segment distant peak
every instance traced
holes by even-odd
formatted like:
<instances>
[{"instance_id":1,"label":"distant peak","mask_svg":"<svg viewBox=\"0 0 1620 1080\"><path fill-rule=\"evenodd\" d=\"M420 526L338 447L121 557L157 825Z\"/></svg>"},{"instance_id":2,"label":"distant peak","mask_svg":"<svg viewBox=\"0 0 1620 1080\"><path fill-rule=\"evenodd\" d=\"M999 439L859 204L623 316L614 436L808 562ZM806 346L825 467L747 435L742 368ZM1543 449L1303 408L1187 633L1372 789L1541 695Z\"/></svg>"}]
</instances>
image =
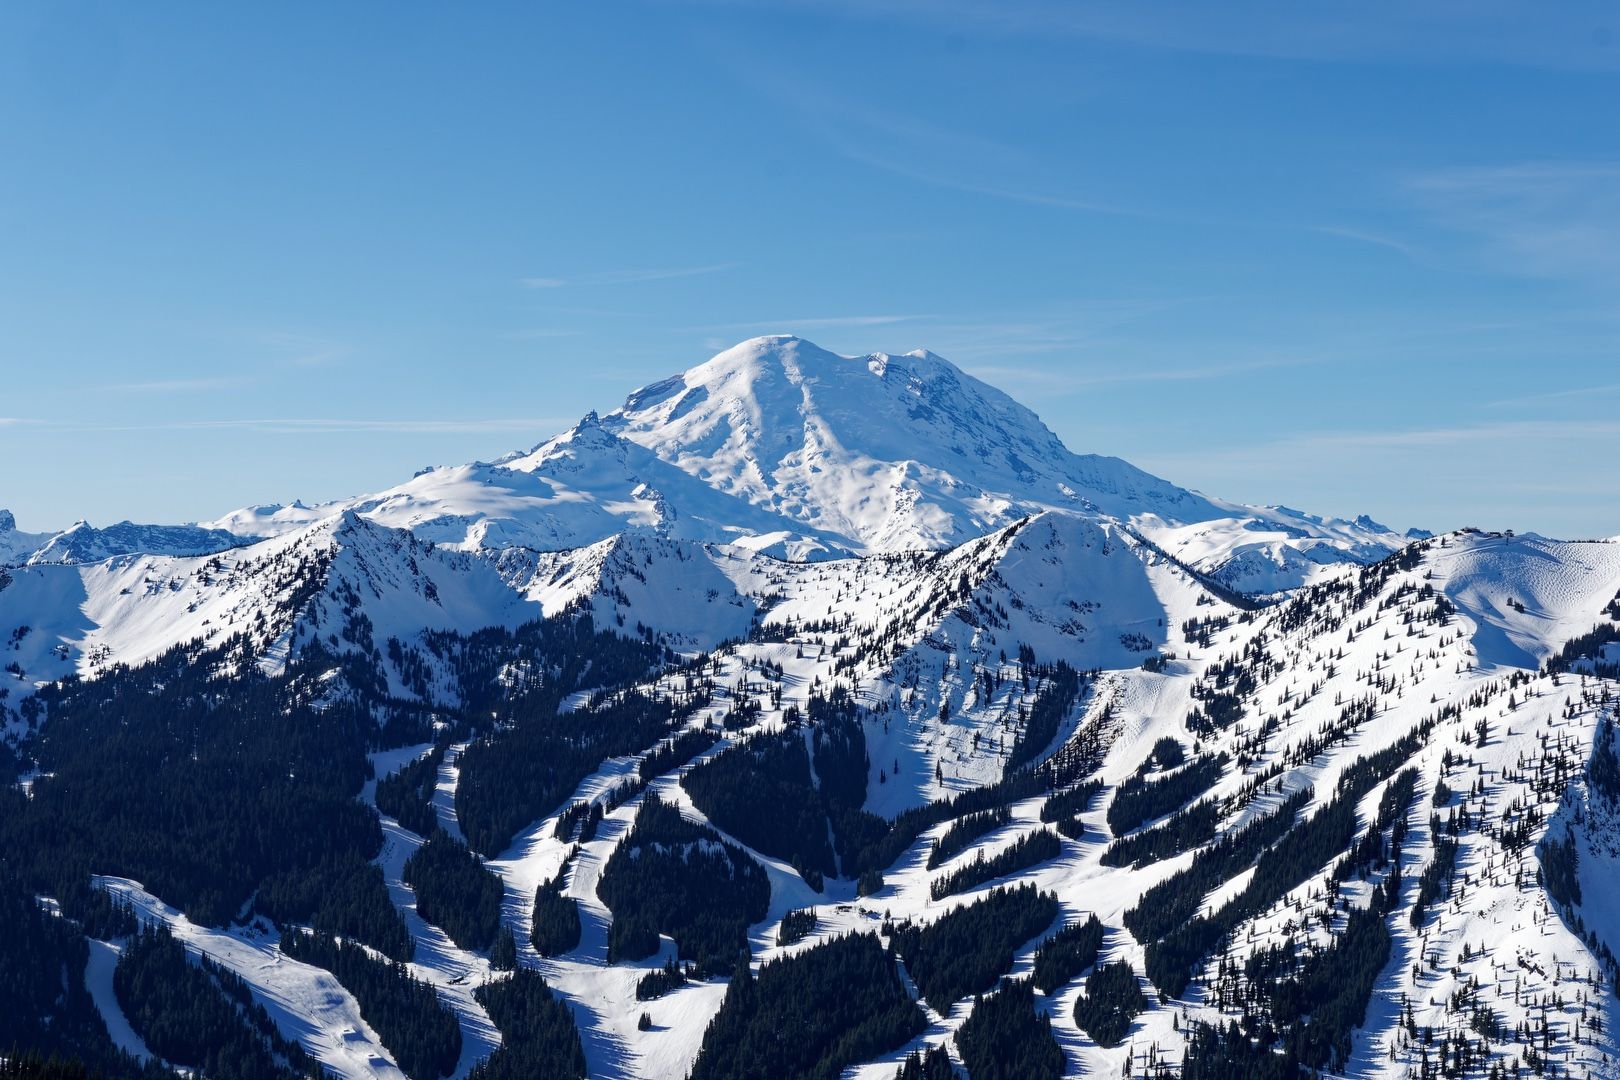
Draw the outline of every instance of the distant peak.
<instances>
[{"instance_id":1,"label":"distant peak","mask_svg":"<svg viewBox=\"0 0 1620 1080\"><path fill-rule=\"evenodd\" d=\"M0 509L0 533L12 531L16 530L16 523L14 515L8 510Z\"/></svg>"}]
</instances>

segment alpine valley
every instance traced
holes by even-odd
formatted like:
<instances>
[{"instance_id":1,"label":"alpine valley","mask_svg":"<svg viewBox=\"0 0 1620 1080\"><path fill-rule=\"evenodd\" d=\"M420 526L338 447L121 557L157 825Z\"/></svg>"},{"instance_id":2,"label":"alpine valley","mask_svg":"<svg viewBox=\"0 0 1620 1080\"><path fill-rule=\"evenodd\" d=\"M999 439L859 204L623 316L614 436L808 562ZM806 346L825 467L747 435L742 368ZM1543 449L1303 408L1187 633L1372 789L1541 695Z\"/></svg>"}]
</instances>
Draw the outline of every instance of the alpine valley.
<instances>
[{"instance_id":1,"label":"alpine valley","mask_svg":"<svg viewBox=\"0 0 1620 1080\"><path fill-rule=\"evenodd\" d=\"M1114 458L1072 453L1031 411L932 353L841 357L792 336L750 339L525 452L421 473L387 491L320 505L250 505L209 522L24 532L0 515L0 1052L59 1076L832 1078L1620 1076L1615 944L1620 944L1620 542L1462 531L1398 534L1371 520L1231 503L1183 489Z\"/></svg>"}]
</instances>

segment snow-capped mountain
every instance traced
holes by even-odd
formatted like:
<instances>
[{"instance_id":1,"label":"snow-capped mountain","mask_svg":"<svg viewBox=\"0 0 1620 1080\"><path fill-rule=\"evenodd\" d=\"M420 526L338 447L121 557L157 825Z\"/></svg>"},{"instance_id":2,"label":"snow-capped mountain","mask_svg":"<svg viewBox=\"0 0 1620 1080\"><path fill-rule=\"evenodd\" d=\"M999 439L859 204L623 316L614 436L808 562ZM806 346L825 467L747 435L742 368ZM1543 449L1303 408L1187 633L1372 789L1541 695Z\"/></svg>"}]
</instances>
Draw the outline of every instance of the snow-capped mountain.
<instances>
[{"instance_id":1,"label":"snow-capped mountain","mask_svg":"<svg viewBox=\"0 0 1620 1080\"><path fill-rule=\"evenodd\" d=\"M82 522L59 534L26 534L0 527L0 564L89 563L120 554L202 555L297 530L345 509L462 550L559 551L588 546L633 528L667 538L736 545L791 560L949 547L1034 514L1052 511L1129 526L1185 563L1239 591L1270 594L1308 582L1327 566L1375 561L1408 539L1365 517L1343 520L1283 508L1237 505L1189 491L1115 458L1072 453L1030 410L931 352L839 356L796 337L750 339L681 374L635 391L621 408L600 418L593 413L559 436L494 461L428 469L392 489L329 503L247 506L200 525L92 527Z\"/></svg>"},{"instance_id":2,"label":"snow-capped mountain","mask_svg":"<svg viewBox=\"0 0 1620 1080\"><path fill-rule=\"evenodd\" d=\"M843 357L791 336L747 340L689 371L633 392L620 409L599 418L594 413L554 439L496 461L428 470L389 491L318 506L246 507L205 525L246 537L271 536L344 508L468 551L514 546L553 551L586 546L633 527L671 538L735 544L794 560L948 547L1033 514L1054 511L1125 524L1179 559L1241 591L1268 593L1296 587L1335 563L1375 561L1407 539L1368 518L1322 518L1285 508L1236 505L1182 489L1117 458L1072 453L1029 409L932 353Z\"/></svg>"},{"instance_id":3,"label":"snow-capped mountain","mask_svg":"<svg viewBox=\"0 0 1620 1080\"><path fill-rule=\"evenodd\" d=\"M1050 1076L1620 1076L1620 913L1609 896L1620 865L1620 762L1612 736L1620 691L1620 545L1465 531L1403 538L1374 522L1231 504L1181 489L1116 459L1072 454L1029 410L929 353L841 357L791 337L749 341L523 453L423 472L391 490L325 505L251 506L202 525L21 534L0 515L0 763L22 778L0 809L42 816L39 852L0 827L35 896L58 903L91 956L49 969L46 1031L64 1030L79 1000L134 1059L197 1067L149 1041L166 1031L117 978L133 940L84 895L118 898L239 979L274 1033L340 1077L466 1077L491 1053L521 1054L529 1033L490 994L530 969L561 999L544 1060L574 1048L588 1076L646 1078L812 1071L806 1062L766 1069L786 1024L819 1075L891 1080L912 1053L931 1052L933 1075L980 1075L985 1041ZM1045 906L1018 932L987 915L941 964L920 942L973 906L1009 903L1000 886L1032 886ZM317 797L363 819L359 841L281 828ZM289 759L229 722L238 707L290 740L313 732L319 754ZM817 982L817 963L871 934L878 969ZM169 804L217 810L200 868L171 834L192 828ZM370 960L301 951L299 928L368 945ZM841 1031L821 1030L847 997L888 996ZM341 762L337 792L309 789L324 754ZM416 1041L430 1029L457 1033L427 1064ZM463 903L509 937L469 938ZM417 984L368 968L389 947ZM314 901L329 893L365 912L348 923ZM412 869L418 853L450 847L450 864ZM670 836L636 839L663 806ZM123 807L157 794L155 824ZM427 1010L408 1033L389 1009Z\"/></svg>"},{"instance_id":4,"label":"snow-capped mountain","mask_svg":"<svg viewBox=\"0 0 1620 1080\"><path fill-rule=\"evenodd\" d=\"M1244 590L1269 591L1300 584L1321 564L1373 560L1401 545L1401 538L1369 519L1321 519L1282 508L1257 508L1226 503L1183 489L1116 458L1073 453L1027 408L931 352L845 358L794 337L762 337L745 342L681 375L639 390L602 424L720 490L848 539L857 550L875 552L948 547L1031 514L1056 511L1128 523L1190 563Z\"/></svg>"},{"instance_id":5,"label":"snow-capped mountain","mask_svg":"<svg viewBox=\"0 0 1620 1080\"><path fill-rule=\"evenodd\" d=\"M1218 516L1213 504L1116 459L1072 454L1029 410L930 352L845 358L791 336L747 340L688 372L637 391L603 424L707 483L790 518L815 523L873 552L950 546L1040 509L1063 508L1124 518L1153 513L1178 522Z\"/></svg>"}]
</instances>

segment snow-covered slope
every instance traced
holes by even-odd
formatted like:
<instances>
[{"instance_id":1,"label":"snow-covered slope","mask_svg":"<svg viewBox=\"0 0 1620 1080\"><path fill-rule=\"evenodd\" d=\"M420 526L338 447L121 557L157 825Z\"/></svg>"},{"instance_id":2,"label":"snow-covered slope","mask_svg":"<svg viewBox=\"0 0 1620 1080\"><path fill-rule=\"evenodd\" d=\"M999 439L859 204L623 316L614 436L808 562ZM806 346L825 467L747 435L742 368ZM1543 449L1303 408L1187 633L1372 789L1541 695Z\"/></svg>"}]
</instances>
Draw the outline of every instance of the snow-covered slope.
<instances>
[{"instance_id":1,"label":"snow-covered slope","mask_svg":"<svg viewBox=\"0 0 1620 1080\"><path fill-rule=\"evenodd\" d=\"M60 563L65 564L86 564L125 554L207 555L241 545L247 539L225 531L193 525L141 525L125 521L99 528L82 521L51 537L27 558L30 564Z\"/></svg>"},{"instance_id":2,"label":"snow-covered slope","mask_svg":"<svg viewBox=\"0 0 1620 1080\"><path fill-rule=\"evenodd\" d=\"M1181 568L1119 528L1050 513L937 554L904 553L799 565L711 551L740 596L755 598L755 632L713 655L717 699L691 722L715 722L744 699L760 706L759 727L773 729L819 685L851 684L867 710L868 808L886 816L999 778L1038 684L1020 683L1020 648L1103 670L1056 740L1090 744L1105 791L1058 857L958 896L933 897L931 883L943 873L1041 828L1039 798L1014 805L1011 824L988 833L937 871L924 864L943 827L928 832L886 872L882 891L858 901L853 882L830 882L819 896L780 861L754 851L774 882L771 915L752 934L757 960L791 953L842 932L875 928L872 912L929 922L1005 880L1033 882L1057 894L1065 920L1096 913L1109 929L1105 956L1145 972L1153 943L1124 930L1125 915L1155 886L1188 869L1196 851L1135 865L1108 863L1108 806L1119 786L1142 772L1160 739L1175 739L1191 754L1227 754L1232 765L1187 801L1209 798L1218 809L1213 841L1275 812L1286 796L1302 793L1301 824L1326 810L1368 754L1402 748L1355 800L1354 843L1320 855L1195 962L1187 992L1150 1004L1119 1048L1098 1047L1071 1019L1083 978L1037 998L1065 1052L1069 1076L1141 1074L1151 1060L1178 1068L1191 1020L1223 1024L1241 1015L1242 974L1251 958L1272 947L1328 955L1391 874L1387 854L1361 865L1345 862L1376 828L1380 805L1401 774L1412 769L1394 908L1384 919L1392 952L1380 965L1341 1075L1407 1077L1429 1046L1467 1037L1484 1062L1468 1076L1546 1055L1566 1076L1613 1076L1619 1015L1604 947L1620 936L1605 877L1620 856L1620 811L1581 776L1597 732L1617 703L1613 685L1533 672L1573 634L1589 629L1620 589L1620 544L1571 544L1471 533L1447 535L1370 570L1343 569L1291 602L1256 612L1231 607ZM575 953L536 963L575 1006L594 1075L683 1075L723 995L713 981L694 983L650 1004L632 992L649 965L608 965L595 880L635 813L635 802L613 811L577 862L570 887L596 926ZM569 850L546 819L490 864L506 881L521 927L535 883L550 878ZM1553 903L1542 885L1543 837L1575 836L1586 897L1573 907ZM907 1046L854 1070L855 1077L889 1080L906 1050L951 1042L972 1007L963 1001ZM774 928L788 909L814 904L819 926L802 946L777 946ZM656 553L601 551L587 576L599 591ZM1442 857L1448 821L1460 821L1454 867L1420 906L1423 874ZM1236 866L1190 913L1219 911L1254 875ZM620 758L580 785L579 799L604 798L634 767ZM1194 730L1188 726L1216 692L1232 695L1238 718ZM675 775L653 786L701 821ZM1013 975L1030 972L1034 941L1015 956ZM1498 1023L1490 1038L1475 1028L1486 1008ZM655 692L679 692L678 676L652 683ZM629 566L600 574L618 553ZM1167 657L1154 671L1139 661Z\"/></svg>"},{"instance_id":3,"label":"snow-covered slope","mask_svg":"<svg viewBox=\"0 0 1620 1080\"><path fill-rule=\"evenodd\" d=\"M1446 594L1473 623L1473 640L1480 664L1495 667L1537 668L1564 645L1620 609L1620 543L1563 542L1509 534L1485 538L1469 535L1472 542L1447 550L1437 561L1437 570L1444 574Z\"/></svg>"},{"instance_id":4,"label":"snow-covered slope","mask_svg":"<svg viewBox=\"0 0 1620 1080\"><path fill-rule=\"evenodd\" d=\"M668 539L631 531L580 549L561 552L539 552L517 548L502 549L490 556L506 581L550 616L576 607L590 612L598 626L640 636L645 630L662 635L669 644L685 651L704 651L747 633L762 605L762 597L748 591L740 568L777 564L773 560L742 547L720 547Z\"/></svg>"}]
</instances>

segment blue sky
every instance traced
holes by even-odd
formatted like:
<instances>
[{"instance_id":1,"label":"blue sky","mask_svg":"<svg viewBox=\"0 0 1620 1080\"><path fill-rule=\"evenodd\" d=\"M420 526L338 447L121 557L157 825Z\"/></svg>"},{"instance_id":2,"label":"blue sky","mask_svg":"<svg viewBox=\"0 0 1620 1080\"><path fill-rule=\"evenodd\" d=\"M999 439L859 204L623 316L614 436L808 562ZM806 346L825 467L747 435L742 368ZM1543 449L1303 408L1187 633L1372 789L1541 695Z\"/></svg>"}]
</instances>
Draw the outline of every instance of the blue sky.
<instances>
[{"instance_id":1,"label":"blue sky","mask_svg":"<svg viewBox=\"0 0 1620 1080\"><path fill-rule=\"evenodd\" d=\"M1620 15L1610 5L1394 4L1321 4L850 3L277 6L4 4L0 16L0 500L31 530L90 521L207 519L242 503L324 499L392 486L423 465L495 457L757 332L795 332L844 353L931 348L1030 404L1077 451L1117 454L1173 480L1223 497L1437 528L1473 523L1572 536L1620 534Z\"/></svg>"}]
</instances>

